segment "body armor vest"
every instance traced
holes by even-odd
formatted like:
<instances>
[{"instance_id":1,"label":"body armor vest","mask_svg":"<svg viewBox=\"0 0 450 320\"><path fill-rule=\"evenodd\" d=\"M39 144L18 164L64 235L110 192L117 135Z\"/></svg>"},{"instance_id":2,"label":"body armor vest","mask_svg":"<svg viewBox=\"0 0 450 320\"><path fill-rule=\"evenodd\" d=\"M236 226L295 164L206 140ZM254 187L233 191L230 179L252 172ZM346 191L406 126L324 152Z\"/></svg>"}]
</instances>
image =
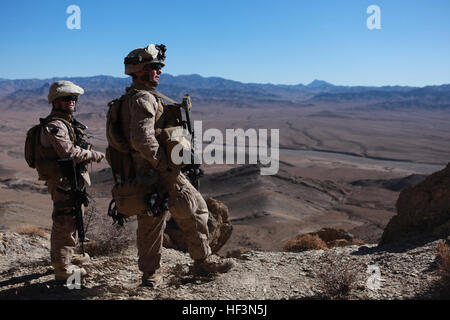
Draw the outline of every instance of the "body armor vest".
<instances>
[{"instance_id":1,"label":"body armor vest","mask_svg":"<svg viewBox=\"0 0 450 320\"><path fill-rule=\"evenodd\" d=\"M60 159L53 147L46 147L41 144L41 134L43 134L44 126L50 122L56 120L63 122L67 128L71 142L75 145L88 150L92 147L85 139L86 135L85 131L86 127L74 119L71 122L56 115L51 115L46 118L40 119L40 123L29 130L27 136L25 147L25 156L29 165L38 171L39 180L47 180L53 178L60 178L61 174L56 160ZM82 174L87 174L87 169L86 164L77 164L79 167L79 172Z\"/></svg>"}]
</instances>

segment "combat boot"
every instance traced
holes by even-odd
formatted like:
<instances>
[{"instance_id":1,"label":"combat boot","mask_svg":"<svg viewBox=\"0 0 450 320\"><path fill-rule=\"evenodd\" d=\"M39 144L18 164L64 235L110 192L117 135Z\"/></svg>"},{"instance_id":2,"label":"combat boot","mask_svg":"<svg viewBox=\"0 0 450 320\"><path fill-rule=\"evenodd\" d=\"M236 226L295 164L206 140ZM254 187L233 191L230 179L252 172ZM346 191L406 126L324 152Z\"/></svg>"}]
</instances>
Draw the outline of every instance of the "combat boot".
<instances>
[{"instance_id":1,"label":"combat boot","mask_svg":"<svg viewBox=\"0 0 450 320\"><path fill-rule=\"evenodd\" d=\"M90 256L86 253L85 252L84 256L81 254L74 254L72 258L72 263L76 265L81 266L90 262Z\"/></svg>"},{"instance_id":2,"label":"combat boot","mask_svg":"<svg viewBox=\"0 0 450 320\"><path fill-rule=\"evenodd\" d=\"M67 279L76 273L79 273L80 278L84 278L87 274L86 270L75 265L70 265L66 267L61 269L57 268L55 270L55 280L58 282L67 282Z\"/></svg>"},{"instance_id":3,"label":"combat boot","mask_svg":"<svg viewBox=\"0 0 450 320\"><path fill-rule=\"evenodd\" d=\"M163 283L163 278L158 272L150 273L144 272L142 279L141 286L149 287L151 288L155 288L159 286Z\"/></svg>"},{"instance_id":4,"label":"combat boot","mask_svg":"<svg viewBox=\"0 0 450 320\"><path fill-rule=\"evenodd\" d=\"M204 275L220 273L225 273L229 271L233 266L234 268L234 263L232 259L221 259L217 257L210 256L205 259L197 260L194 261L193 269L193 273L197 275Z\"/></svg>"}]
</instances>

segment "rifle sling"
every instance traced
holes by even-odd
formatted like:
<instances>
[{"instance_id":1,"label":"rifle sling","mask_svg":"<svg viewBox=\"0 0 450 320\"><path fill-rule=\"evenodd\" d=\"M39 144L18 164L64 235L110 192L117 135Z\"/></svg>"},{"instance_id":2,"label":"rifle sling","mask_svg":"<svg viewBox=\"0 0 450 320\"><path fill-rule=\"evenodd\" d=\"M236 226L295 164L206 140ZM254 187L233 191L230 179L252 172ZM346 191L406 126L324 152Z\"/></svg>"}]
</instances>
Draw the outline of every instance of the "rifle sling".
<instances>
[{"instance_id":1,"label":"rifle sling","mask_svg":"<svg viewBox=\"0 0 450 320\"><path fill-rule=\"evenodd\" d=\"M179 104L176 101L170 98L159 92L155 89L152 88L152 90L149 90L150 92L163 99L171 103L177 105L175 104Z\"/></svg>"}]
</instances>

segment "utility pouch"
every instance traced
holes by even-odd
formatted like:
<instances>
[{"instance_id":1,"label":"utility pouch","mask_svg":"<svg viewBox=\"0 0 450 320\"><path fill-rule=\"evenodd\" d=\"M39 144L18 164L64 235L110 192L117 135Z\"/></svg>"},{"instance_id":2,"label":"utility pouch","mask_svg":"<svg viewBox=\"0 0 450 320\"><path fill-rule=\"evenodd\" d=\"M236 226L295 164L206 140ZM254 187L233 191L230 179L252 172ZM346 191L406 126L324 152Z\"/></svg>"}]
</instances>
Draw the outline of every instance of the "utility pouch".
<instances>
[{"instance_id":1,"label":"utility pouch","mask_svg":"<svg viewBox=\"0 0 450 320\"><path fill-rule=\"evenodd\" d=\"M190 163L191 157L191 144L189 134L189 132L181 126L177 126L161 129L161 130L158 136L158 140L164 147L168 158L169 166L173 168L181 168Z\"/></svg>"},{"instance_id":2,"label":"utility pouch","mask_svg":"<svg viewBox=\"0 0 450 320\"><path fill-rule=\"evenodd\" d=\"M134 182L124 181L126 182L116 183L112 190L112 196L115 201L117 211L127 217L140 214L144 214L149 211L148 196L151 192L148 185L139 184L133 181Z\"/></svg>"}]
</instances>

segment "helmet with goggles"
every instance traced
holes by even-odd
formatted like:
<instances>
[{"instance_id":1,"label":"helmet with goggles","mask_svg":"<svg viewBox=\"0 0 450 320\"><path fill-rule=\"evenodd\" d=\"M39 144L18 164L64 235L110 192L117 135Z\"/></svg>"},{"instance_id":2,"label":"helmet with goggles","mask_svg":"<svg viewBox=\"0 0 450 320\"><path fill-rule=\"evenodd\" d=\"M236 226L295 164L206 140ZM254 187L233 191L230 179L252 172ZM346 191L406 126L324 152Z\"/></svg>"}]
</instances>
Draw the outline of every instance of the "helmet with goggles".
<instances>
[{"instance_id":1,"label":"helmet with goggles","mask_svg":"<svg viewBox=\"0 0 450 320\"><path fill-rule=\"evenodd\" d=\"M125 74L130 75L141 70L145 65L149 64L153 64L156 70L158 70L166 65L164 63L165 57L166 47L163 43L159 45L151 44L144 48L138 48L131 51L124 60L125 70Z\"/></svg>"}]
</instances>

